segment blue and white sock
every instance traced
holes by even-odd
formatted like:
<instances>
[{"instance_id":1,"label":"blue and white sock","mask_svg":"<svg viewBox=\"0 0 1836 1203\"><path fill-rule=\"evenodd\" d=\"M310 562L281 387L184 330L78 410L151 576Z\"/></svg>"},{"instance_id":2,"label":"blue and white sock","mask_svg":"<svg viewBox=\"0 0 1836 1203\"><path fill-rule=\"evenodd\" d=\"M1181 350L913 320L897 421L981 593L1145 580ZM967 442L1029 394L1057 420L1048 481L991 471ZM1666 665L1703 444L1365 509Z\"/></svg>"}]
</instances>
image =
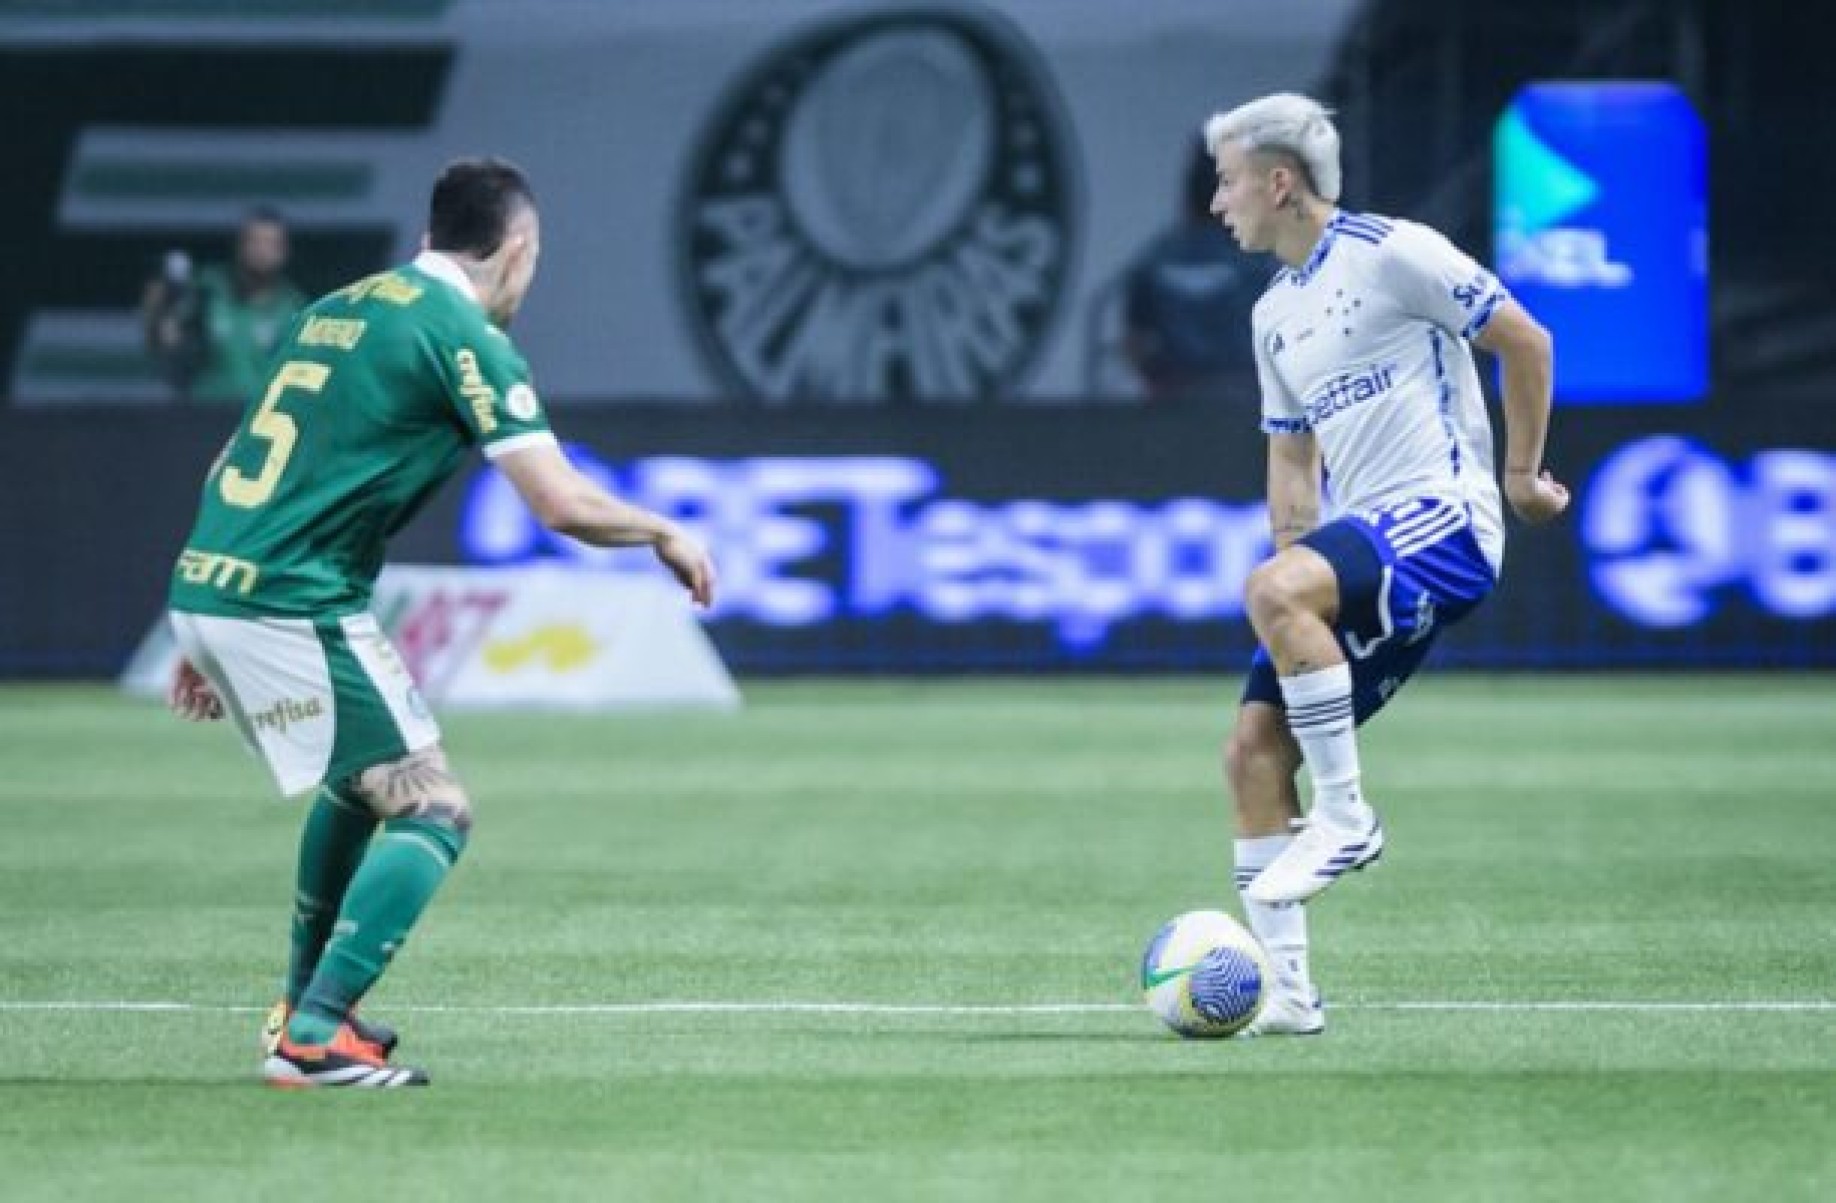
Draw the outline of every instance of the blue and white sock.
<instances>
[{"instance_id":1,"label":"blue and white sock","mask_svg":"<svg viewBox=\"0 0 1836 1203\"><path fill-rule=\"evenodd\" d=\"M1360 790L1360 769L1349 666L1342 663L1325 669L1279 678L1289 726L1299 745L1313 783L1313 807L1349 824L1364 821L1368 815Z\"/></svg>"}]
</instances>

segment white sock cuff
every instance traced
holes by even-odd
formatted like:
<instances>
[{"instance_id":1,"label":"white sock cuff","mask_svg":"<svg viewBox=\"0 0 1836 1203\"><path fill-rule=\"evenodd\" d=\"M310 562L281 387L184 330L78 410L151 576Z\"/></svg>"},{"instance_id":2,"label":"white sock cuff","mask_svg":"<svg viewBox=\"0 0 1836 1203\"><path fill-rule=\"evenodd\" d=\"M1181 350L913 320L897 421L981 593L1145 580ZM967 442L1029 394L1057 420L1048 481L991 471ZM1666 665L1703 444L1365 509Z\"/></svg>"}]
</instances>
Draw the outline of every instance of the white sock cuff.
<instances>
[{"instance_id":1,"label":"white sock cuff","mask_svg":"<svg viewBox=\"0 0 1836 1203\"><path fill-rule=\"evenodd\" d=\"M1245 888L1292 843L1295 837L1291 834L1285 833L1262 837L1240 837L1235 840L1234 873L1234 882L1239 892Z\"/></svg>"},{"instance_id":2,"label":"white sock cuff","mask_svg":"<svg viewBox=\"0 0 1836 1203\"><path fill-rule=\"evenodd\" d=\"M1278 678L1284 700L1290 707L1326 701L1349 695L1353 686L1349 664L1341 663L1315 671Z\"/></svg>"},{"instance_id":3,"label":"white sock cuff","mask_svg":"<svg viewBox=\"0 0 1836 1203\"><path fill-rule=\"evenodd\" d=\"M1259 871L1264 868L1292 843L1295 837L1290 832L1260 837L1238 837L1235 841L1235 865L1239 871L1250 869Z\"/></svg>"}]
</instances>

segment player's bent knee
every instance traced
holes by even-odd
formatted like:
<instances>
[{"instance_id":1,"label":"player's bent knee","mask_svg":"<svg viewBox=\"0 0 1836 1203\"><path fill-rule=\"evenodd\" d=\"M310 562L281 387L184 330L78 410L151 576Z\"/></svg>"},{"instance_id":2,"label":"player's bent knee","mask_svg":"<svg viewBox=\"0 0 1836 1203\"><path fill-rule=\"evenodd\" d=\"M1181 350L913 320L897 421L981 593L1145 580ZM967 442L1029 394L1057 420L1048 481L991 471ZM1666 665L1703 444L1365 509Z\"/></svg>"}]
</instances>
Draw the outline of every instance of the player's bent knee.
<instances>
[{"instance_id":1,"label":"player's bent knee","mask_svg":"<svg viewBox=\"0 0 1836 1203\"><path fill-rule=\"evenodd\" d=\"M1266 621L1278 614L1287 602L1287 594L1275 562L1269 561L1259 566L1252 571L1246 582L1245 591L1245 607L1251 617L1258 621Z\"/></svg>"},{"instance_id":2,"label":"player's bent knee","mask_svg":"<svg viewBox=\"0 0 1836 1203\"><path fill-rule=\"evenodd\" d=\"M462 839L471 831L473 816L470 799L437 743L396 760L364 769L353 781L353 791L364 800L379 820L414 819L449 828Z\"/></svg>"},{"instance_id":3,"label":"player's bent knee","mask_svg":"<svg viewBox=\"0 0 1836 1203\"><path fill-rule=\"evenodd\" d=\"M1245 603L1247 611L1254 622L1265 625L1277 622L1305 610L1309 583L1302 572L1297 571L1288 561L1279 558L1261 565L1253 571L1246 585Z\"/></svg>"},{"instance_id":4,"label":"player's bent knee","mask_svg":"<svg viewBox=\"0 0 1836 1203\"><path fill-rule=\"evenodd\" d=\"M1304 614L1327 619L1337 608L1337 578L1330 564L1308 547L1291 547L1252 571L1246 583L1245 606L1253 623L1264 626Z\"/></svg>"}]
</instances>

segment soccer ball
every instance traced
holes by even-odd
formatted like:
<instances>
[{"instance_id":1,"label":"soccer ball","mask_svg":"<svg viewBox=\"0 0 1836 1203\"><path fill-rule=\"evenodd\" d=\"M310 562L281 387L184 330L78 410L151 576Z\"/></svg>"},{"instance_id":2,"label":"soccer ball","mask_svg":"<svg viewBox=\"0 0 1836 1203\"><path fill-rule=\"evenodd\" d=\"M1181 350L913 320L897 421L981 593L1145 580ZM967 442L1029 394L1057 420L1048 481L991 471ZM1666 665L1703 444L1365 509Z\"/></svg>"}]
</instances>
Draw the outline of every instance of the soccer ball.
<instances>
[{"instance_id":1,"label":"soccer ball","mask_svg":"<svg viewBox=\"0 0 1836 1203\"><path fill-rule=\"evenodd\" d=\"M1192 911L1172 919L1160 929L1148 946L1142 962L1142 987L1148 1007L1175 1032L1184 1037L1214 1038L1231 1036L1253 1021L1261 1009L1269 973L1265 954L1254 936L1228 914L1218 911Z\"/></svg>"}]
</instances>

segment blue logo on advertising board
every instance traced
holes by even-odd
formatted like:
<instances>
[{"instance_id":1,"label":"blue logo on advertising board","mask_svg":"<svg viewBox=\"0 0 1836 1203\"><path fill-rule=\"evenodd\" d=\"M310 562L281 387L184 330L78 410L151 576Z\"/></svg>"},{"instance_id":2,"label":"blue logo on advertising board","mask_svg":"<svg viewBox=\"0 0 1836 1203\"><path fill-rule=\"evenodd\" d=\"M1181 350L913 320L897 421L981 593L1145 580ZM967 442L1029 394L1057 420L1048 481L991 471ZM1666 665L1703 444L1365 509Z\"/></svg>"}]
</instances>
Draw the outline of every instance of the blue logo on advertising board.
<instances>
[{"instance_id":1,"label":"blue logo on advertising board","mask_svg":"<svg viewBox=\"0 0 1836 1203\"><path fill-rule=\"evenodd\" d=\"M1641 626L1662 629L1691 627L1713 617L1730 598L1744 595L1760 613L1786 621L1821 621L1836 616L1836 457L1807 447L1760 450L1743 463L1679 435L1654 435L1622 446L1601 465L1588 488L1580 523L1594 589L1613 610Z\"/></svg>"},{"instance_id":2,"label":"blue logo on advertising board","mask_svg":"<svg viewBox=\"0 0 1836 1203\"><path fill-rule=\"evenodd\" d=\"M1564 82L1531 84L1520 91L1495 126L1495 256L1498 276L1555 337L1556 399L1570 404L1698 401L1709 390L1708 359L1706 149L1702 124L1684 94L1668 83L1592 83Z\"/></svg>"},{"instance_id":3,"label":"blue logo on advertising board","mask_svg":"<svg viewBox=\"0 0 1836 1203\"><path fill-rule=\"evenodd\" d=\"M1176 497L1154 502L1099 498L1070 502L1023 498L981 501L952 496L938 467L920 458L881 455L720 459L658 455L614 467L576 446L569 456L589 476L638 504L674 516L709 546L721 568L721 586L710 619L740 619L777 628L808 628L839 619L880 619L899 612L945 626L990 620L1051 625L1066 650L1099 650L1116 626L1146 617L1189 622L1241 617L1245 582L1270 547L1266 507L1260 501L1233 505L1201 497ZM505 565L548 558L608 570L654 571L648 552L594 548L542 530L502 473L486 468L470 484L461 519L460 547L468 562Z\"/></svg>"}]
</instances>

